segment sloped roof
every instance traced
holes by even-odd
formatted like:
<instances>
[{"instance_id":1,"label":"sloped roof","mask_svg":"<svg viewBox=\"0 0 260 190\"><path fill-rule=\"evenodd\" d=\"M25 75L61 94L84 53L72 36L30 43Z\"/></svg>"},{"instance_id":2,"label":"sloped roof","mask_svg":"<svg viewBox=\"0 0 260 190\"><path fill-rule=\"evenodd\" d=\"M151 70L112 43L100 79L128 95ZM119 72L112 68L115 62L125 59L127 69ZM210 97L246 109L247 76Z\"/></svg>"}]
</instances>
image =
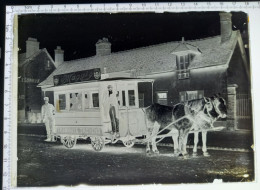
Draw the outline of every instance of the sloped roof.
<instances>
[{"instance_id":1,"label":"sloped roof","mask_svg":"<svg viewBox=\"0 0 260 190\"><path fill-rule=\"evenodd\" d=\"M32 55L30 57L26 58L26 53L23 53L19 55L19 67L23 67L28 64L36 58L39 54L44 53L48 56L54 65L56 67L55 63L51 56L49 54L46 48L42 49L41 49Z\"/></svg>"},{"instance_id":2,"label":"sloped roof","mask_svg":"<svg viewBox=\"0 0 260 190\"><path fill-rule=\"evenodd\" d=\"M174 52L178 52L189 51L198 52L200 51L199 48L193 45L189 44L186 42L181 42L183 43L179 43L173 51L174 54Z\"/></svg>"},{"instance_id":3,"label":"sloped roof","mask_svg":"<svg viewBox=\"0 0 260 190\"><path fill-rule=\"evenodd\" d=\"M26 53L22 53L18 55L18 59L19 65L20 67L20 64L24 62L26 59Z\"/></svg>"},{"instance_id":4,"label":"sloped roof","mask_svg":"<svg viewBox=\"0 0 260 190\"><path fill-rule=\"evenodd\" d=\"M181 42L169 42L166 43L155 45L124 51L113 53L109 55L103 56L94 56L82 59L75 60L71 61L67 61L60 65L46 80L39 84L38 86L53 85L53 76L55 75L62 74L84 70L96 68L101 68L102 73L105 67L107 73L131 70L136 70L141 75L161 72L172 71L176 70L176 55L172 54L172 53ZM221 37L217 36L208 38L190 41L186 41L190 46L197 47L202 53L194 57L189 67L190 69L226 64L228 63L234 50L237 40L239 31L233 31L230 40L224 43L221 43Z\"/></svg>"}]
</instances>

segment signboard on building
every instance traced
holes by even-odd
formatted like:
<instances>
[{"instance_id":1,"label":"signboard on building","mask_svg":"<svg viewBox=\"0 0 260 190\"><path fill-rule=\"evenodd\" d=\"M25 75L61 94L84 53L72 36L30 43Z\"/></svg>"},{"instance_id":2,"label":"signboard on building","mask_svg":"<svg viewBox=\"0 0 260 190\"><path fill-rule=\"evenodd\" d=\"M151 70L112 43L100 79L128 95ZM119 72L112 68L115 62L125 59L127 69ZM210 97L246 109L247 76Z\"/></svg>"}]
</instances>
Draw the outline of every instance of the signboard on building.
<instances>
[{"instance_id":1,"label":"signboard on building","mask_svg":"<svg viewBox=\"0 0 260 190\"><path fill-rule=\"evenodd\" d=\"M77 72L68 73L59 75L54 75L53 80L54 80L54 84L55 86L72 83L87 81L96 80L100 80L101 78L101 72L100 68L95 68L95 69L79 71Z\"/></svg>"}]
</instances>

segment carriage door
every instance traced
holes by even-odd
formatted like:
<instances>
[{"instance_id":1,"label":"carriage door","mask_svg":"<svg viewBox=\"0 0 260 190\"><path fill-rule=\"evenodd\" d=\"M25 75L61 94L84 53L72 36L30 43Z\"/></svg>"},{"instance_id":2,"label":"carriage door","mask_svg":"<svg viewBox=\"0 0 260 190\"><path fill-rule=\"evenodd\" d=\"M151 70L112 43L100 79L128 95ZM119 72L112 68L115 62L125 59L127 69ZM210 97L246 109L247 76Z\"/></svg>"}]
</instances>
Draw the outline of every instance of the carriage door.
<instances>
[{"instance_id":1,"label":"carriage door","mask_svg":"<svg viewBox=\"0 0 260 190\"><path fill-rule=\"evenodd\" d=\"M141 120L143 120L143 117L139 114L142 114L143 112L139 107L138 91L136 82L122 82L117 84L117 87L119 95L119 105L120 135L121 136L123 137L129 135L133 136L137 136L142 135L140 119Z\"/></svg>"}]
</instances>

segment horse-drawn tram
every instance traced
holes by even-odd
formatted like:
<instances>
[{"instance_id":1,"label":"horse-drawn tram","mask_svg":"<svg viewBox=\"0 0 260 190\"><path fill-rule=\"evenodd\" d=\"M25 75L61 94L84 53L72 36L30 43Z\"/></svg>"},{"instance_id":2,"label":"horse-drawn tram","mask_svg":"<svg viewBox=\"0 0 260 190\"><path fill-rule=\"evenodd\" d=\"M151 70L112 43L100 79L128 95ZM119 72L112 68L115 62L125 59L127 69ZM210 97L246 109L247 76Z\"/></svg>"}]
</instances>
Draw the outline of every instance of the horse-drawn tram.
<instances>
[{"instance_id":1,"label":"horse-drawn tram","mask_svg":"<svg viewBox=\"0 0 260 190\"><path fill-rule=\"evenodd\" d=\"M100 69L94 69L74 73L70 73L59 75L55 75L53 78L54 86L42 87L43 92L50 91L54 91L54 101L56 112L55 116L56 136L63 144L66 148L72 148L76 144L78 139L91 139L91 144L94 150L99 151L108 143L115 143L120 140L125 146L130 147L134 145L134 138L146 135L147 132L143 107L146 107L152 104L153 79L122 78L113 78L101 79Z\"/></svg>"},{"instance_id":2,"label":"horse-drawn tram","mask_svg":"<svg viewBox=\"0 0 260 190\"><path fill-rule=\"evenodd\" d=\"M153 79L129 78L101 78L100 69L93 69L82 71L52 76L54 85L50 86L41 86L44 93L50 91L54 92L54 102L56 110L55 121L55 136L62 142L65 147L70 148L74 147L78 139L86 139L90 138L93 149L100 152L106 143L115 143L121 140L126 147L132 147L137 140L147 144L147 152L150 152L150 143L154 153L158 153L156 144L166 137L172 137L174 144L174 150L177 155L179 151L186 155L186 148L187 138L189 133L194 133L194 145L193 152L197 153L198 133L202 131L203 153L207 156L206 137L207 131L216 131L221 130L225 127L214 127L213 124L218 118L226 118L226 104L224 99L220 96L216 96L209 98L203 98L180 103L173 106L166 106L153 103ZM165 135L160 133L164 131L168 132Z\"/></svg>"}]
</instances>

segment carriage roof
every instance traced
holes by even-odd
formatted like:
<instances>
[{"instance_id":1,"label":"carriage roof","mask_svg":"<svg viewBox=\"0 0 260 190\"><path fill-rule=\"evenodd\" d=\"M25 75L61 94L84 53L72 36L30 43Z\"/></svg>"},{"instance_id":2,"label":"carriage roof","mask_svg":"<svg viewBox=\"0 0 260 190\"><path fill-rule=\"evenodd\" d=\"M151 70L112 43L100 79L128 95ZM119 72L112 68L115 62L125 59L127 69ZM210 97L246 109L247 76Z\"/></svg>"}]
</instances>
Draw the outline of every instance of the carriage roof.
<instances>
[{"instance_id":1,"label":"carriage roof","mask_svg":"<svg viewBox=\"0 0 260 190\"><path fill-rule=\"evenodd\" d=\"M114 82L116 82L120 81L128 83L126 82L154 82L154 79L146 78L129 78L121 77L117 77L115 78L109 78L98 80L85 81L79 82L71 83L55 86L56 85L42 86L38 85L38 87L40 87L44 89L49 88L53 88L65 86L68 86L80 84L93 84L97 83L95 84L101 83L99 84L103 83L116 81Z\"/></svg>"}]
</instances>

